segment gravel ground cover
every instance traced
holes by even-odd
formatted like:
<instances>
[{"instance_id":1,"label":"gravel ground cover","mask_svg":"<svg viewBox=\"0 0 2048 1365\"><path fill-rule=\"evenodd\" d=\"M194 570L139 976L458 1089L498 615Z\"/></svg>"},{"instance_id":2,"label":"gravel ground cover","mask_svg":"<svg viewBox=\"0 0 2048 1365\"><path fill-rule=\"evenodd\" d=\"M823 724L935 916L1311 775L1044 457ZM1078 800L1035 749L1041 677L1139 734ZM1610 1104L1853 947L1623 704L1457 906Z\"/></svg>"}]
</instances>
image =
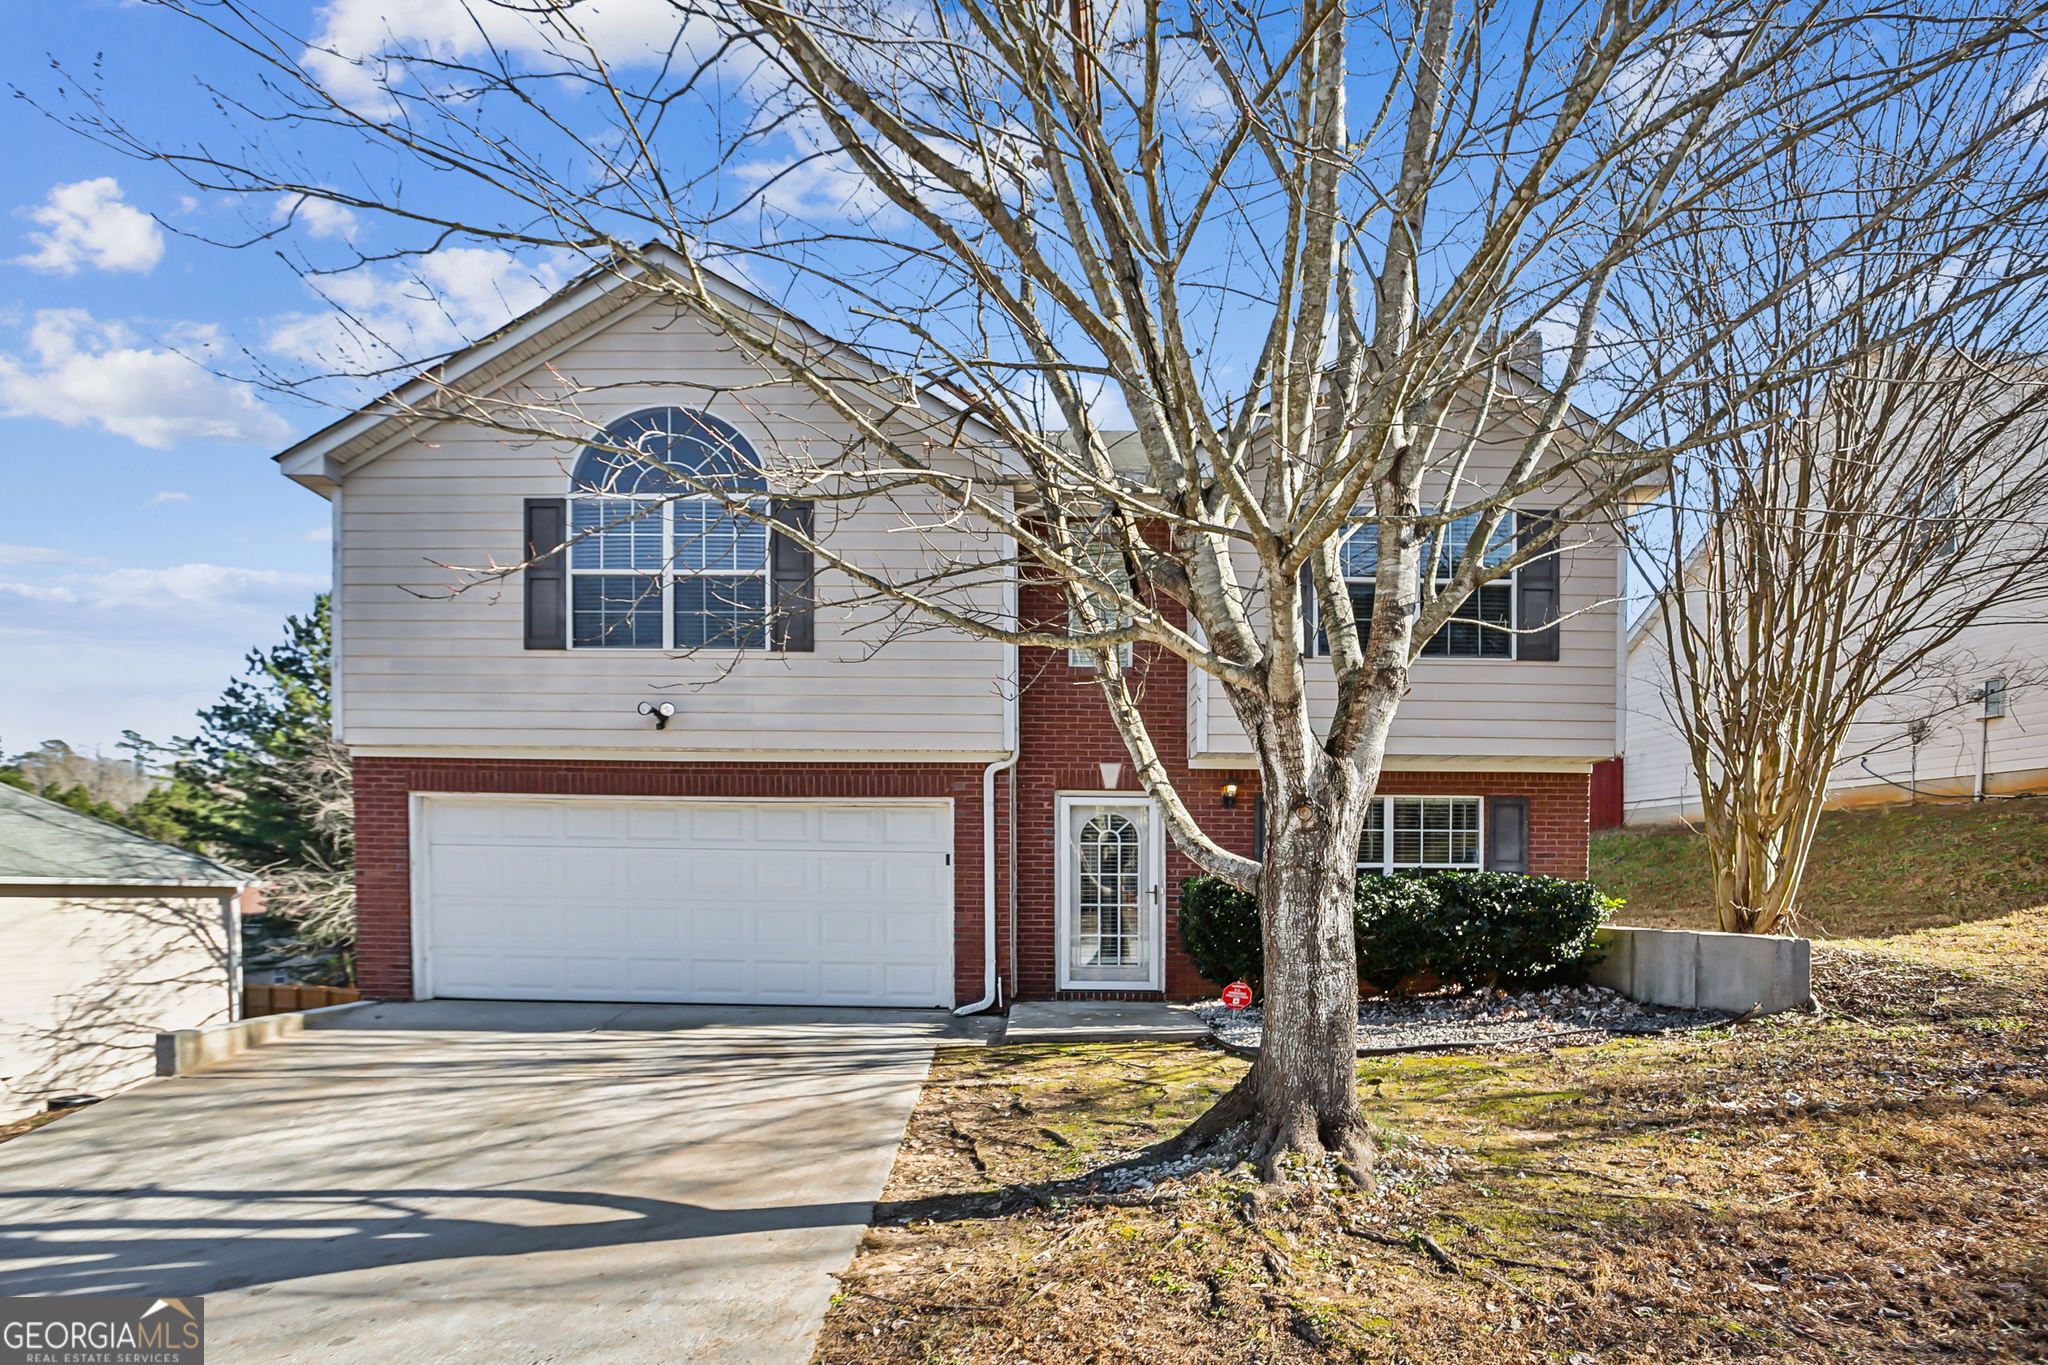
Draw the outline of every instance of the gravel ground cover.
<instances>
[{"instance_id":1,"label":"gravel ground cover","mask_svg":"<svg viewBox=\"0 0 2048 1365\"><path fill-rule=\"evenodd\" d=\"M1588 1034L1642 1035L1705 1027L1735 1017L1723 1011L1678 1009L1641 1004L1603 987L1560 987L1551 989L1514 992L1499 990L1370 999L1360 1005L1358 1036L1361 1055L1465 1047L1520 1046L1568 1036L1583 1041ZM1234 1012L1213 1000L1194 1009L1222 1044L1236 1050L1256 1051L1262 1038L1262 1011L1256 1007Z\"/></svg>"}]
</instances>

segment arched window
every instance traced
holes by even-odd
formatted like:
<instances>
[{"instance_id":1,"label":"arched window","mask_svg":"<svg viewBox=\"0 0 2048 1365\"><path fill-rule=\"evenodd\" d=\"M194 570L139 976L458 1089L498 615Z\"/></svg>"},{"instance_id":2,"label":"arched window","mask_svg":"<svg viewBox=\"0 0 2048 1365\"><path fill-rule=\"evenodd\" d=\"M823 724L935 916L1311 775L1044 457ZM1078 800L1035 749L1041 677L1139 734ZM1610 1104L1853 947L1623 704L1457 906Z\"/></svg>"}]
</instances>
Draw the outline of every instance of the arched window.
<instances>
[{"instance_id":1,"label":"arched window","mask_svg":"<svg viewBox=\"0 0 2048 1365\"><path fill-rule=\"evenodd\" d=\"M770 531L765 521L767 480L751 445L732 425L707 413L673 407L641 411L614 423L578 457L570 484L570 643L578 648L759 648L768 642Z\"/></svg>"},{"instance_id":2,"label":"arched window","mask_svg":"<svg viewBox=\"0 0 2048 1365\"><path fill-rule=\"evenodd\" d=\"M677 406L639 412L609 425L600 440L585 448L577 461L572 482L575 492L608 497L660 496L695 491L767 491L767 482L751 444L730 424L710 414Z\"/></svg>"}]
</instances>

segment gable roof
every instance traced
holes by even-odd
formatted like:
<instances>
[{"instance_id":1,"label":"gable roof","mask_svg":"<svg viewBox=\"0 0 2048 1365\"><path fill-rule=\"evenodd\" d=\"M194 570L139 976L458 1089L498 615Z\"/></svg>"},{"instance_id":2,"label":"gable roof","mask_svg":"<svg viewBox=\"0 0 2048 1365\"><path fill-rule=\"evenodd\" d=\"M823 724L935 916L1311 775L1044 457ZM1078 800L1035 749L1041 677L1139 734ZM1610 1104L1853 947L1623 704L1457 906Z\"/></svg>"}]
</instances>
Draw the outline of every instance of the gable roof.
<instances>
[{"instance_id":1,"label":"gable roof","mask_svg":"<svg viewBox=\"0 0 2048 1365\"><path fill-rule=\"evenodd\" d=\"M118 827L9 785L0 784L0 884L24 884L236 888L252 880L247 876L201 856Z\"/></svg>"},{"instance_id":2,"label":"gable roof","mask_svg":"<svg viewBox=\"0 0 2048 1365\"><path fill-rule=\"evenodd\" d=\"M287 477L329 497L345 474L398 445L421 425L438 419L425 414L437 392L446 389L475 390L511 380L593 332L668 296L642 282L643 268L631 261L608 261L593 267L532 309L477 342L447 357L273 457ZM722 304L760 320L765 329L786 338L822 368L858 382L887 382L895 376L855 346L831 337L734 280L700 266L696 270ZM915 395L932 420L982 429L982 424L929 384ZM662 265L684 265L683 257L658 242L642 247L642 254Z\"/></svg>"}]
</instances>

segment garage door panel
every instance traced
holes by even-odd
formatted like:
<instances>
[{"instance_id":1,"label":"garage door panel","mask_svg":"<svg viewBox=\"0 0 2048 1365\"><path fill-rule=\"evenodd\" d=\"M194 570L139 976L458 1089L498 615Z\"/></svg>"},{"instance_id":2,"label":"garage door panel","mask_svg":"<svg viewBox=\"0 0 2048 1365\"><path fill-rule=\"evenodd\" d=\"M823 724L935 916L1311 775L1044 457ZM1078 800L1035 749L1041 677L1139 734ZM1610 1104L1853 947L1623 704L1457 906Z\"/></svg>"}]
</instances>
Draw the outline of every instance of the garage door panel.
<instances>
[{"instance_id":1,"label":"garage door panel","mask_svg":"<svg viewBox=\"0 0 2048 1365\"><path fill-rule=\"evenodd\" d=\"M625 914L626 928L625 941L630 946L639 946L648 951L675 951L688 937L680 915L673 910L652 907L630 909Z\"/></svg>"},{"instance_id":2,"label":"garage door panel","mask_svg":"<svg viewBox=\"0 0 2048 1365\"><path fill-rule=\"evenodd\" d=\"M622 965L626 980L634 995L662 997L682 992L685 988L687 963L678 958L640 957Z\"/></svg>"},{"instance_id":3,"label":"garage door panel","mask_svg":"<svg viewBox=\"0 0 2048 1365\"><path fill-rule=\"evenodd\" d=\"M501 803L495 808L498 816L490 832L497 840L508 841L547 838L558 833L558 824L564 813L561 808L517 803Z\"/></svg>"},{"instance_id":4,"label":"garage door panel","mask_svg":"<svg viewBox=\"0 0 2048 1365\"><path fill-rule=\"evenodd\" d=\"M940 945L942 933L950 936L951 924L928 914L901 912L887 912L882 917L884 942L893 948L934 947Z\"/></svg>"},{"instance_id":5,"label":"garage door panel","mask_svg":"<svg viewBox=\"0 0 2048 1365\"><path fill-rule=\"evenodd\" d=\"M849 806L825 807L819 814L819 837L822 842L830 844L874 845L883 840L882 821L874 810Z\"/></svg>"},{"instance_id":6,"label":"garage door panel","mask_svg":"<svg viewBox=\"0 0 2048 1365\"><path fill-rule=\"evenodd\" d=\"M702 946L728 947L746 944L749 940L747 925L747 912L736 909L694 909L687 914L688 938L694 944Z\"/></svg>"},{"instance_id":7,"label":"garage door panel","mask_svg":"<svg viewBox=\"0 0 2048 1365\"><path fill-rule=\"evenodd\" d=\"M880 817L884 827L881 842L889 846L927 849L950 846L950 812L938 808L890 807L883 810Z\"/></svg>"},{"instance_id":8,"label":"garage door panel","mask_svg":"<svg viewBox=\"0 0 2048 1365\"><path fill-rule=\"evenodd\" d=\"M883 866L883 894L893 902L909 900L927 904L938 895L945 870L930 860L893 859Z\"/></svg>"},{"instance_id":9,"label":"garage door panel","mask_svg":"<svg viewBox=\"0 0 2048 1365\"><path fill-rule=\"evenodd\" d=\"M813 939L813 916L806 911L795 909L762 908L754 913L755 941L763 945L775 945L779 947L791 945L809 946Z\"/></svg>"},{"instance_id":10,"label":"garage door panel","mask_svg":"<svg viewBox=\"0 0 2048 1365\"><path fill-rule=\"evenodd\" d=\"M633 842L666 845L678 844L688 837L682 812L672 806L642 802L626 809L625 836Z\"/></svg>"},{"instance_id":11,"label":"garage door panel","mask_svg":"<svg viewBox=\"0 0 2048 1365\"><path fill-rule=\"evenodd\" d=\"M841 911L826 911L819 916L819 927L822 944L829 948L841 948L849 946L867 947L874 944L878 938L876 918L870 914Z\"/></svg>"},{"instance_id":12,"label":"garage door panel","mask_svg":"<svg viewBox=\"0 0 2048 1365\"><path fill-rule=\"evenodd\" d=\"M808 893L814 889L815 864L813 859L784 856L763 859L753 865L755 874L752 888L757 894L770 897Z\"/></svg>"},{"instance_id":13,"label":"garage door panel","mask_svg":"<svg viewBox=\"0 0 2048 1365\"><path fill-rule=\"evenodd\" d=\"M816 812L810 807L769 805L754 808L754 840L762 844L809 844L816 841Z\"/></svg>"},{"instance_id":14,"label":"garage door panel","mask_svg":"<svg viewBox=\"0 0 2048 1365\"><path fill-rule=\"evenodd\" d=\"M703 844L743 843L747 836L747 812L744 807L729 805L693 805L682 810L679 817L684 827L682 838L688 842Z\"/></svg>"},{"instance_id":15,"label":"garage door panel","mask_svg":"<svg viewBox=\"0 0 2048 1365\"><path fill-rule=\"evenodd\" d=\"M424 802L421 841L427 859L421 920L433 992L454 996L927 1006L951 1002L952 952L951 816L942 803L661 801L434 797Z\"/></svg>"},{"instance_id":16,"label":"garage door panel","mask_svg":"<svg viewBox=\"0 0 2048 1365\"><path fill-rule=\"evenodd\" d=\"M882 995L880 976L874 964L859 962L827 962L820 965L820 987L823 994L845 998L878 997Z\"/></svg>"},{"instance_id":17,"label":"garage door panel","mask_svg":"<svg viewBox=\"0 0 2048 1365\"><path fill-rule=\"evenodd\" d=\"M939 992L943 986L934 967L922 964L890 963L883 966L882 992L892 999L924 998Z\"/></svg>"},{"instance_id":18,"label":"garage door panel","mask_svg":"<svg viewBox=\"0 0 2048 1365\"><path fill-rule=\"evenodd\" d=\"M747 862L738 854L704 852L683 859L676 884L677 891L685 896L700 897L739 896L748 889Z\"/></svg>"},{"instance_id":19,"label":"garage door panel","mask_svg":"<svg viewBox=\"0 0 2048 1365\"><path fill-rule=\"evenodd\" d=\"M579 844L620 842L625 836L626 812L620 808L594 804L575 804L559 808L558 827L547 831Z\"/></svg>"}]
</instances>

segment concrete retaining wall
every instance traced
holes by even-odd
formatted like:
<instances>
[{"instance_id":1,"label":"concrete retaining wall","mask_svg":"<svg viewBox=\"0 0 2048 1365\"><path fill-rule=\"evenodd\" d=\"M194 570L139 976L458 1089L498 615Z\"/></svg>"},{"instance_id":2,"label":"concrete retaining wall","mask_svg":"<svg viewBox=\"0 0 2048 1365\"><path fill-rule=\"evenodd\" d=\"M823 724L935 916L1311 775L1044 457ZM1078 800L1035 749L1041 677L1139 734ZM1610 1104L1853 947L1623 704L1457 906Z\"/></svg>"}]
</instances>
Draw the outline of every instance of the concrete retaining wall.
<instances>
[{"instance_id":1,"label":"concrete retaining wall","mask_svg":"<svg viewBox=\"0 0 2048 1365\"><path fill-rule=\"evenodd\" d=\"M1596 944L1606 958L1589 972L1589 980L1647 1004L1765 1014L1805 1007L1811 998L1811 944L1804 938L1612 926L1601 930Z\"/></svg>"},{"instance_id":2,"label":"concrete retaining wall","mask_svg":"<svg viewBox=\"0 0 2048 1365\"><path fill-rule=\"evenodd\" d=\"M156 1038L156 1076L175 1076L223 1061L255 1047L282 1040L310 1027L318 1027L325 1016L358 1009L375 1002L353 1002L311 1010L263 1016L200 1028L157 1033Z\"/></svg>"}]
</instances>

